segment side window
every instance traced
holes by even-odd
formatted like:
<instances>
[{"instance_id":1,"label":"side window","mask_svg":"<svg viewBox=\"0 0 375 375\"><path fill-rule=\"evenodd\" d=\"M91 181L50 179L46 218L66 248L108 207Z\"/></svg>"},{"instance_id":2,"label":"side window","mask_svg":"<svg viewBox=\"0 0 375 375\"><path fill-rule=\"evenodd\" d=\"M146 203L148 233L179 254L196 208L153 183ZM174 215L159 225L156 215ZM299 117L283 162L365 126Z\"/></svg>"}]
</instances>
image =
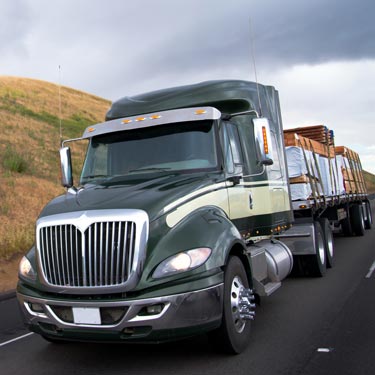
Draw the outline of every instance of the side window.
<instances>
[{"instance_id":1,"label":"side window","mask_svg":"<svg viewBox=\"0 0 375 375\"><path fill-rule=\"evenodd\" d=\"M232 124L228 124L228 131L231 148L232 149L233 161L236 166L239 166L243 164L241 154L241 149L238 132L236 126Z\"/></svg>"},{"instance_id":2,"label":"side window","mask_svg":"<svg viewBox=\"0 0 375 375\"><path fill-rule=\"evenodd\" d=\"M223 146L224 158L227 173L233 174L235 170L233 157L232 150L229 139L227 126L223 126L223 135L222 142Z\"/></svg>"},{"instance_id":3,"label":"side window","mask_svg":"<svg viewBox=\"0 0 375 375\"><path fill-rule=\"evenodd\" d=\"M240 144L241 144L243 155L243 160L244 174L248 176L248 175L252 175L262 173L264 169L259 163L257 154L256 150L256 146L254 136L254 128L252 122L247 115L245 120L239 120L236 126L238 130Z\"/></svg>"}]
</instances>

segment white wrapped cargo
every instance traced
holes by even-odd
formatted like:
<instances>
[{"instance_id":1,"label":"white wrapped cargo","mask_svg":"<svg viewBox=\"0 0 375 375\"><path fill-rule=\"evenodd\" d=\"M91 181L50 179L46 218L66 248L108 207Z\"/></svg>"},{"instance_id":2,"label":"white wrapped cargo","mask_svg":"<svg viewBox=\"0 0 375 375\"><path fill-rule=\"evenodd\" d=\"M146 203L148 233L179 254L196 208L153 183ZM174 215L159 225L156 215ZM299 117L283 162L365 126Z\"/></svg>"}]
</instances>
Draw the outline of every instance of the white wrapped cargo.
<instances>
[{"instance_id":1,"label":"white wrapped cargo","mask_svg":"<svg viewBox=\"0 0 375 375\"><path fill-rule=\"evenodd\" d=\"M288 146L290 147L286 147L286 153L288 172L289 178L299 177L303 175L307 174L307 170L304 158L303 152L301 148L296 146Z\"/></svg>"},{"instance_id":2,"label":"white wrapped cargo","mask_svg":"<svg viewBox=\"0 0 375 375\"><path fill-rule=\"evenodd\" d=\"M335 188L333 178L333 171L330 171L330 163L328 158L321 156L319 156L319 166L322 183L324 194L326 196L330 196L335 195Z\"/></svg>"},{"instance_id":3,"label":"white wrapped cargo","mask_svg":"<svg viewBox=\"0 0 375 375\"><path fill-rule=\"evenodd\" d=\"M312 191L309 183L297 183L295 184L291 184L290 187L292 201L301 200L305 200L312 196Z\"/></svg>"}]
</instances>

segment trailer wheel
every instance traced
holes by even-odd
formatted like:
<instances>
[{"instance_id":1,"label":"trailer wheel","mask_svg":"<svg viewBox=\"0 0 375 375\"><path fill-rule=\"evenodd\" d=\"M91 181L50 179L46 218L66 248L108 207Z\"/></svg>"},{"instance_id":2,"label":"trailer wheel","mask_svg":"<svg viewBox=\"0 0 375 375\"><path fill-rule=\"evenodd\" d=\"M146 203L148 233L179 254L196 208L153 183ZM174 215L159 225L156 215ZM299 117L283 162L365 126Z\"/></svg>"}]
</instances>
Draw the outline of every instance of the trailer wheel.
<instances>
[{"instance_id":1,"label":"trailer wheel","mask_svg":"<svg viewBox=\"0 0 375 375\"><path fill-rule=\"evenodd\" d=\"M365 225L365 229L371 229L373 220L372 215L371 206L369 202L367 200L365 203L366 214Z\"/></svg>"},{"instance_id":2,"label":"trailer wheel","mask_svg":"<svg viewBox=\"0 0 375 375\"><path fill-rule=\"evenodd\" d=\"M331 227L327 218L321 218L319 221L323 231L324 241L325 252L326 258L326 262L327 268L332 268L334 264L334 244L333 235Z\"/></svg>"},{"instance_id":3,"label":"trailer wheel","mask_svg":"<svg viewBox=\"0 0 375 375\"><path fill-rule=\"evenodd\" d=\"M363 236L365 232L365 224L364 217L362 209L362 205L357 204L353 204L350 209L350 219L352 228L354 232L357 236Z\"/></svg>"},{"instance_id":4,"label":"trailer wheel","mask_svg":"<svg viewBox=\"0 0 375 375\"><path fill-rule=\"evenodd\" d=\"M252 302L254 299L252 292L249 288L249 284L243 264L237 256L230 257L226 268L224 277L223 316L221 326L215 331L209 334L213 344L218 350L233 354L239 354L246 348L250 340L250 332L251 326L250 321L254 316L253 310L255 306Z\"/></svg>"},{"instance_id":5,"label":"trailer wheel","mask_svg":"<svg viewBox=\"0 0 375 375\"><path fill-rule=\"evenodd\" d=\"M354 235L352 226L351 221L350 214L350 210L348 206L345 208L346 214L346 218L340 221L342 232L344 235L345 236L352 236Z\"/></svg>"},{"instance_id":6,"label":"trailer wheel","mask_svg":"<svg viewBox=\"0 0 375 375\"><path fill-rule=\"evenodd\" d=\"M322 227L319 222L314 222L314 233L315 255L307 255L306 258L310 275L318 277L322 277L325 275L327 266L327 260L325 248L325 244L324 235Z\"/></svg>"}]
</instances>

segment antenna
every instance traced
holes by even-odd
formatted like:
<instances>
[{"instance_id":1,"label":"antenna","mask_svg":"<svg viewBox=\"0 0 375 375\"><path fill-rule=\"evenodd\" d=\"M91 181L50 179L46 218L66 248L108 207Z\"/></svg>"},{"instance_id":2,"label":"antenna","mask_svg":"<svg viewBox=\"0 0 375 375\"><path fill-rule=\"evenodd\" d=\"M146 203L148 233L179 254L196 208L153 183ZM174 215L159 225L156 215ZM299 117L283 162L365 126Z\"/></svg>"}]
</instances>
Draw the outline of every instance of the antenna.
<instances>
[{"instance_id":1,"label":"antenna","mask_svg":"<svg viewBox=\"0 0 375 375\"><path fill-rule=\"evenodd\" d=\"M251 17L249 17L250 35L251 54L252 58L254 73L255 73L255 77L257 92L259 108L260 116L262 116L262 109L260 97L258 79L257 74L255 57L254 40L254 33L253 33Z\"/></svg>"},{"instance_id":2,"label":"antenna","mask_svg":"<svg viewBox=\"0 0 375 375\"><path fill-rule=\"evenodd\" d=\"M62 119L61 102L61 67L60 65L58 66L59 72L59 80L58 84L59 100L59 128L60 144L62 144L63 137L62 136Z\"/></svg>"}]
</instances>

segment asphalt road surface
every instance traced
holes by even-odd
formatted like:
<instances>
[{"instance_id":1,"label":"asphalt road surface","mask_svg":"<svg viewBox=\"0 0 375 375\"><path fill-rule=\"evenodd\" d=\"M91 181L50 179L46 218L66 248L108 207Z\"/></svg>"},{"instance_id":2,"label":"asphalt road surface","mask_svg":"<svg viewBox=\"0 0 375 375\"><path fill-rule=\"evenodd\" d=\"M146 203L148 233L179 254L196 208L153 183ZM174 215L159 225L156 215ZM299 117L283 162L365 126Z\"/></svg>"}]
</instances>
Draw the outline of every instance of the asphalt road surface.
<instances>
[{"instance_id":1,"label":"asphalt road surface","mask_svg":"<svg viewBox=\"0 0 375 375\"><path fill-rule=\"evenodd\" d=\"M366 231L365 237L335 237L335 265L324 278L287 278L280 289L270 297L263 300L256 310L257 315L252 328L252 342L245 352L236 356L221 355L215 352L204 335L181 342L158 345L123 345L71 343L67 344L50 344L36 334L30 334L23 328L14 297L0 301L0 375L15 374L19 375L38 374L130 374L221 374L272 375L287 374L318 375L322 374L359 375L375 375L375 270L375 228Z\"/></svg>"}]
</instances>

